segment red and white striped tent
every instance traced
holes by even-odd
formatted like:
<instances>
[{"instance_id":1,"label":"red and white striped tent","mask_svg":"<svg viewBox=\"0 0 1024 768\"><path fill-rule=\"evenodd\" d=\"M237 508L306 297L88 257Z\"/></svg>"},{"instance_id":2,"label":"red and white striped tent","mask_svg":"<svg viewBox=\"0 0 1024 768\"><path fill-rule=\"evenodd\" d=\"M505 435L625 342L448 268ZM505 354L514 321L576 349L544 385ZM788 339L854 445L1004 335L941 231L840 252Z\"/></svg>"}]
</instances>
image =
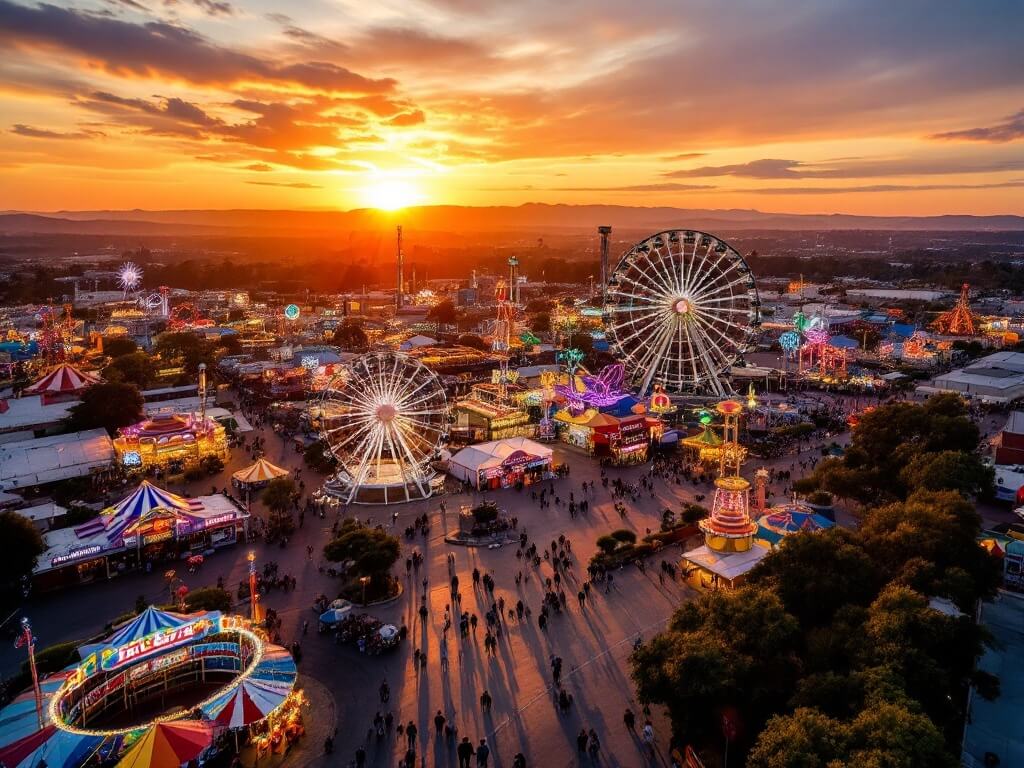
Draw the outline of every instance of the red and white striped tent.
<instances>
[{"instance_id":1,"label":"red and white striped tent","mask_svg":"<svg viewBox=\"0 0 1024 768\"><path fill-rule=\"evenodd\" d=\"M71 365L64 363L55 368L24 390L25 394L75 394L94 384L99 383L100 378L94 374L83 372Z\"/></svg>"}]
</instances>

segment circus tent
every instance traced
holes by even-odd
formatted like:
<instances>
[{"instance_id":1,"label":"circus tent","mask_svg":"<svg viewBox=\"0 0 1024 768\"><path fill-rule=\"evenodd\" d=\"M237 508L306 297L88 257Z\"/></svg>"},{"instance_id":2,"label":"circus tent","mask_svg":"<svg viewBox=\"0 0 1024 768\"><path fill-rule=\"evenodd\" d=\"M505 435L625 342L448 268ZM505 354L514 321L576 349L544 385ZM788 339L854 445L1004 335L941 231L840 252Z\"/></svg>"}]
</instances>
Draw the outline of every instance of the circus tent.
<instances>
[{"instance_id":1,"label":"circus tent","mask_svg":"<svg viewBox=\"0 0 1024 768\"><path fill-rule=\"evenodd\" d=\"M158 724L148 730L125 755L118 763L118 768L177 768L197 758L211 746L213 739L213 726L208 723L188 720Z\"/></svg>"},{"instance_id":2,"label":"circus tent","mask_svg":"<svg viewBox=\"0 0 1024 768\"><path fill-rule=\"evenodd\" d=\"M248 484L246 485L265 483L277 478L287 476L289 471L275 465L261 457L252 465L236 472L233 475L234 480L241 484Z\"/></svg>"},{"instance_id":3,"label":"circus tent","mask_svg":"<svg viewBox=\"0 0 1024 768\"><path fill-rule=\"evenodd\" d=\"M203 504L197 500L190 500L162 489L144 480L132 494L97 517L74 530L80 538L86 538L105 531L108 540L112 543L117 541L128 526L146 515L154 509L161 509L186 515L197 512L203 508Z\"/></svg>"},{"instance_id":4,"label":"circus tent","mask_svg":"<svg viewBox=\"0 0 1024 768\"><path fill-rule=\"evenodd\" d=\"M83 372L71 365L65 363L58 366L24 390L24 394L46 394L50 395L65 394L76 394L88 387L99 382L100 378L93 374Z\"/></svg>"},{"instance_id":5,"label":"circus tent","mask_svg":"<svg viewBox=\"0 0 1024 768\"><path fill-rule=\"evenodd\" d=\"M230 728L240 728L265 718L282 704L291 692L294 685L297 673L295 662L290 653L281 646L267 645L261 659L248 677L235 687L200 707L204 715L219 725Z\"/></svg>"},{"instance_id":6,"label":"circus tent","mask_svg":"<svg viewBox=\"0 0 1024 768\"><path fill-rule=\"evenodd\" d=\"M87 762L89 757L102 745L105 739L101 736L77 734L61 730L50 724L0 750L0 763L9 768L36 768L45 764L48 768L77 768Z\"/></svg>"},{"instance_id":7,"label":"circus tent","mask_svg":"<svg viewBox=\"0 0 1024 768\"><path fill-rule=\"evenodd\" d=\"M801 532L815 532L833 527L834 523L830 520L813 512L811 508L799 503L769 509L758 521L759 529L757 537L775 545L788 535Z\"/></svg>"}]
</instances>

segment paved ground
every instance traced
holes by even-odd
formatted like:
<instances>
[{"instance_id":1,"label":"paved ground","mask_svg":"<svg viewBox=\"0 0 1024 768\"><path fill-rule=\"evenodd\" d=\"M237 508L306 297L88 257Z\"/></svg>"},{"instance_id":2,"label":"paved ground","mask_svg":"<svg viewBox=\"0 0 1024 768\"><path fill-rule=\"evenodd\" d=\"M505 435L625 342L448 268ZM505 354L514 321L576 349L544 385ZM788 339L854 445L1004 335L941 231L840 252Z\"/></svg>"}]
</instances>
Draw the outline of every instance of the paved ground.
<instances>
[{"instance_id":1,"label":"paved ground","mask_svg":"<svg viewBox=\"0 0 1024 768\"><path fill-rule=\"evenodd\" d=\"M415 720L419 729L417 753L425 765L456 765L454 748L434 738L432 719L438 709L475 743L483 736L491 743L494 767L509 766L516 751L524 751L530 766L578 765L575 737L581 727L596 729L602 741L601 763L636 767L647 763L640 743L621 723L627 705L640 715L628 673L628 656L637 634L647 637L662 628L676 606L694 595L689 588L677 583L659 584L656 567L643 574L631 567L617 574L611 594L597 592L583 611L570 596L568 613L553 617L545 633L536 624L544 577L551 574L546 561L518 588L513 579L521 565L512 546L497 550L475 550L444 544L445 531L457 525L457 507L470 498L447 497L448 515L440 514L437 499L394 507L351 507L361 518L390 525L393 510L399 510L396 528L399 534L414 517L429 512L432 522L429 538L402 543L406 553L414 546L424 553L425 564L406 581L402 599L373 611L380 619L410 627L409 640L389 655L368 658L315 633L314 596L337 594L337 582L318 571L319 549L330 537L331 519L308 518L287 548L254 545L258 562L273 561L299 581L294 593L272 592L264 602L282 615L284 640L300 639L303 651L300 673L321 683L333 694L339 727L334 756L324 764L346 765L357 746L366 742L374 712L390 707L397 723ZM655 494L629 504L629 516L624 520L613 510L611 494L600 487L598 465L585 456L557 447L556 459L570 464L571 475L553 484L564 501L573 490L579 500L581 481L598 480L588 515L571 520L564 506L539 510L527 493L509 490L488 494L515 515L539 547L562 533L571 538L578 577L595 549L595 538L619 527L633 528L640 537L660 524L660 511L705 493L710 504L710 488L656 481ZM99 630L106 619L132 608L137 594L162 601L163 579L156 571L34 598L26 608L42 645L89 636ZM483 617L491 600L472 588L472 568L492 573L507 604L521 599L535 612L532 621L507 626L493 658L483 653ZM449 598L448 552L454 552L463 598L461 607L482 617L476 638L459 640L457 624L448 634L450 669L442 671L440 661L444 607ZM245 547L241 545L212 555L196 575L178 570L192 588L213 584L220 575L232 590L246 576ZM575 699L569 714L560 716L553 700L548 659L553 653L564 658L563 682ZM391 768L406 749L393 732L382 741L368 740L369 765ZM301 456L266 428L268 459L290 467L300 467ZM657 762L664 763L669 723L655 712L654 722L660 748ZM227 470L211 483L223 488L231 471L247 464L251 458L237 450ZM0 669L8 674L22 657L11 647L0 648ZM645 466L610 472L630 483L648 470ZM430 662L421 672L413 669L413 651L425 648ZM392 690L389 704L381 705L376 691L386 677ZM425 578L429 612L424 624L417 614ZM485 688L495 700L490 713L482 713L478 697ZM172 490L208 494L211 480ZM773 463L786 470L799 458L788 456ZM312 491L318 482L305 470L306 491ZM305 556L307 543L317 548L312 562ZM301 625L310 620L309 636L301 637ZM763 463L751 461L746 474ZM253 512L264 514L257 499ZM804 458L820 454L815 447Z\"/></svg>"}]
</instances>

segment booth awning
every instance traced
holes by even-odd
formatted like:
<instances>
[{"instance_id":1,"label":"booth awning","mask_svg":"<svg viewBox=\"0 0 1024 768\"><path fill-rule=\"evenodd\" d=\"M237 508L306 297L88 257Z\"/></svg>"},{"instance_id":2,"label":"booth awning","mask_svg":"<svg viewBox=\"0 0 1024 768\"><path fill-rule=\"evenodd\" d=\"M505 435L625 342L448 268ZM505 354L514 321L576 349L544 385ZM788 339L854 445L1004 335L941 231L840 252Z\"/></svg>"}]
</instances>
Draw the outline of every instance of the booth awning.
<instances>
[{"instance_id":1,"label":"booth awning","mask_svg":"<svg viewBox=\"0 0 1024 768\"><path fill-rule=\"evenodd\" d=\"M75 394L100 381L99 377L93 374L83 372L68 364L61 364L24 390L25 394Z\"/></svg>"},{"instance_id":2,"label":"booth awning","mask_svg":"<svg viewBox=\"0 0 1024 768\"><path fill-rule=\"evenodd\" d=\"M276 478L287 476L289 471L273 464L261 457L252 465L234 473L232 477L240 483L247 484L253 484L267 482Z\"/></svg>"},{"instance_id":3,"label":"booth awning","mask_svg":"<svg viewBox=\"0 0 1024 768\"><path fill-rule=\"evenodd\" d=\"M117 768L177 768L197 758L211 746L213 739L213 724L197 721L186 720L159 724L147 730L144 734L117 764Z\"/></svg>"}]
</instances>

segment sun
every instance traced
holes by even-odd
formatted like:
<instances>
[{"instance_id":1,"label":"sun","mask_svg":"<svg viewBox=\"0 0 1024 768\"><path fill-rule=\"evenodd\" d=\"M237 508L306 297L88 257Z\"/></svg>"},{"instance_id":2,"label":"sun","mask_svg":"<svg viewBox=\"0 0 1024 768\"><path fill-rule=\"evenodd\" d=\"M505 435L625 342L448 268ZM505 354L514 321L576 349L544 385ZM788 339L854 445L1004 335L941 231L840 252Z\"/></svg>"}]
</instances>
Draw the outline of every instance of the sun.
<instances>
[{"instance_id":1,"label":"sun","mask_svg":"<svg viewBox=\"0 0 1024 768\"><path fill-rule=\"evenodd\" d=\"M409 206L418 202L422 196L419 190L410 182L399 180L387 180L378 182L364 189L362 194L366 203L371 207L383 210L395 210Z\"/></svg>"}]
</instances>

